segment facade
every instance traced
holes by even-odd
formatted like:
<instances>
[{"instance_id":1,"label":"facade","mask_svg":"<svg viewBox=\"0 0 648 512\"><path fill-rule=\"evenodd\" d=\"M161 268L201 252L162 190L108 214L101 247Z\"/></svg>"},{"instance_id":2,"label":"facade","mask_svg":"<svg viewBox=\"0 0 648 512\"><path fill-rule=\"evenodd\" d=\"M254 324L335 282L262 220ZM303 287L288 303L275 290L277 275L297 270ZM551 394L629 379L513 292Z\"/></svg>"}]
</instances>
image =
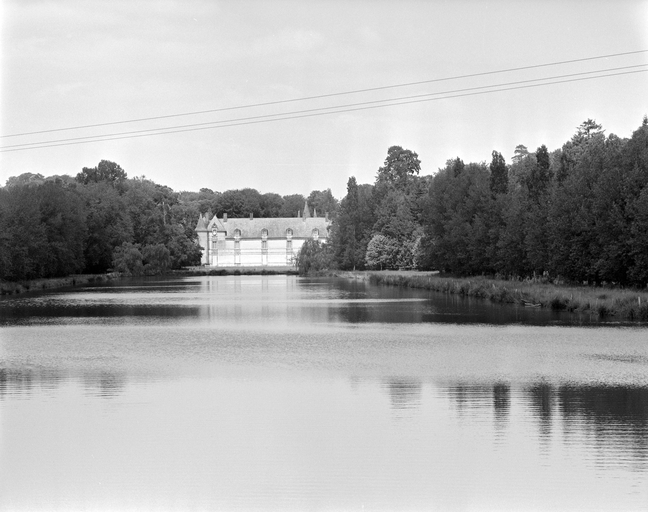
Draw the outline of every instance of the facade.
<instances>
[{"instance_id":1,"label":"facade","mask_svg":"<svg viewBox=\"0 0 648 512\"><path fill-rule=\"evenodd\" d=\"M310 217L306 208L303 215L289 218L252 218L228 218L226 213L221 220L215 216L210 219L205 215L199 218L196 228L200 245L203 251L201 263L208 266L223 267L291 266L295 264L297 253L306 240L313 239L327 243L330 224L328 217Z\"/></svg>"}]
</instances>

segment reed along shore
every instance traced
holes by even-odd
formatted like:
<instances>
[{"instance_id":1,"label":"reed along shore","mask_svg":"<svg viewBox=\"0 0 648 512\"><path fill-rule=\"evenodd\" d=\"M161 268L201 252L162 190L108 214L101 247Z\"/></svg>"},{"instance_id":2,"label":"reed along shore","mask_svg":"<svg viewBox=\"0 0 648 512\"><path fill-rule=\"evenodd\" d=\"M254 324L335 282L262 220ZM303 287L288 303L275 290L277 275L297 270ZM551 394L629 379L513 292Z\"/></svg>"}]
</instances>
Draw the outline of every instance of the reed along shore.
<instances>
[{"instance_id":1,"label":"reed along shore","mask_svg":"<svg viewBox=\"0 0 648 512\"><path fill-rule=\"evenodd\" d=\"M93 284L104 282L119 276L116 274L79 274L65 277L51 278L45 278L12 282L12 281L0 281L0 295L7 295L18 294L33 291L38 291L82 285Z\"/></svg>"},{"instance_id":2,"label":"reed along shore","mask_svg":"<svg viewBox=\"0 0 648 512\"><path fill-rule=\"evenodd\" d=\"M648 321L648 292L639 290L584 286L557 285L532 281L513 281L494 279L480 276L467 278L447 277L431 272L401 271L349 271L335 273L341 277L367 281L376 284L424 289L438 292L486 299L496 303L520 304L530 307L548 308L552 310L592 314L601 319L611 317L627 320Z\"/></svg>"},{"instance_id":3,"label":"reed along shore","mask_svg":"<svg viewBox=\"0 0 648 512\"><path fill-rule=\"evenodd\" d=\"M45 278L12 282L0 280L0 296L18 294L33 291L62 288L74 286L100 283L115 279L133 276L117 272L111 272L106 274L81 274L55 278ZM298 271L292 265L283 267L233 267L221 268L195 267L179 270L173 270L161 275L186 276L213 276L236 275L297 275Z\"/></svg>"}]
</instances>

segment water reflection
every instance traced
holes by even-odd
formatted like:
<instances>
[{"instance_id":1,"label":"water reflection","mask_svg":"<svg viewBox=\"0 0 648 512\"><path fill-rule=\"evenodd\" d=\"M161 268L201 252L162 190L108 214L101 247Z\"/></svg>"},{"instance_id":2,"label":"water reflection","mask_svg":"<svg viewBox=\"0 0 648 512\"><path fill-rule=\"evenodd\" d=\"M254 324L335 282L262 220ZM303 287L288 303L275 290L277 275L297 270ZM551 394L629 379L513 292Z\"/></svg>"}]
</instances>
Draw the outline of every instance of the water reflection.
<instances>
[{"instance_id":1,"label":"water reflection","mask_svg":"<svg viewBox=\"0 0 648 512\"><path fill-rule=\"evenodd\" d=\"M551 436L552 422L552 418L555 407L555 398L553 386L546 383L538 383L526 389L525 393L528 398L529 403L529 407L533 414L537 417L539 425L540 438L547 438Z\"/></svg>"},{"instance_id":2,"label":"water reflection","mask_svg":"<svg viewBox=\"0 0 648 512\"><path fill-rule=\"evenodd\" d=\"M64 379L63 375L55 369L50 368L46 369L36 370L28 368L0 368L0 399L4 399L8 395L28 397L34 388L47 390L50 389L56 389Z\"/></svg>"},{"instance_id":3,"label":"water reflection","mask_svg":"<svg viewBox=\"0 0 648 512\"><path fill-rule=\"evenodd\" d=\"M21 296L0 298L0 325L13 325L75 321L100 318L115 322L122 318L137 318L145 322L153 321L168 322L199 319L204 322L250 322L269 321L286 324L295 322L310 323L480 323L499 324L520 323L537 325L558 324L583 324L593 320L563 313L490 303L482 300L406 288L378 286L359 281L325 278L300 278L293 276L208 276L183 278L173 277L127 279L85 287L29 293Z\"/></svg>"},{"instance_id":4,"label":"water reflection","mask_svg":"<svg viewBox=\"0 0 648 512\"><path fill-rule=\"evenodd\" d=\"M392 408L396 410L413 409L419 407L421 403L421 393L422 385L420 381L406 378L389 378L383 381L382 386L388 391Z\"/></svg>"},{"instance_id":5,"label":"water reflection","mask_svg":"<svg viewBox=\"0 0 648 512\"><path fill-rule=\"evenodd\" d=\"M598 449L604 452L610 450L616 458L620 455L631 455L634 460L639 459L645 464L648 459L648 389L622 386L578 386L568 385L559 387L557 392L565 437L569 439L581 436L584 432L589 438L590 434Z\"/></svg>"},{"instance_id":6,"label":"water reflection","mask_svg":"<svg viewBox=\"0 0 648 512\"><path fill-rule=\"evenodd\" d=\"M493 405L495 425L498 429L502 429L505 425L508 419L511 401L510 395L511 395L510 385L507 383L496 383L493 387Z\"/></svg>"},{"instance_id":7,"label":"water reflection","mask_svg":"<svg viewBox=\"0 0 648 512\"><path fill-rule=\"evenodd\" d=\"M638 509L648 500L648 349L645 329L547 326L559 317L413 290L371 286L365 283L277 276L235 276L133 281L0 300L0 489L0 509L332 509L341 510L460 509Z\"/></svg>"},{"instance_id":8,"label":"water reflection","mask_svg":"<svg viewBox=\"0 0 648 512\"><path fill-rule=\"evenodd\" d=\"M35 370L27 368L0 368L0 400L17 397L29 398L36 392L55 390L65 383L76 380L74 376L52 369ZM88 394L95 397L110 398L117 396L123 392L127 384L126 374L122 372L112 372L105 370L98 371L85 371L79 378Z\"/></svg>"},{"instance_id":9,"label":"water reflection","mask_svg":"<svg viewBox=\"0 0 648 512\"><path fill-rule=\"evenodd\" d=\"M477 384L470 384L461 382L459 383L448 385L443 391L457 408L459 414L474 412L480 409L493 407L495 394L493 386Z\"/></svg>"},{"instance_id":10,"label":"water reflection","mask_svg":"<svg viewBox=\"0 0 648 512\"><path fill-rule=\"evenodd\" d=\"M113 398L123 393L127 382L126 376L123 372L119 373L106 371L94 372L96 373L85 372L82 377L84 387L87 393L92 396L97 396L103 398Z\"/></svg>"},{"instance_id":11,"label":"water reflection","mask_svg":"<svg viewBox=\"0 0 648 512\"><path fill-rule=\"evenodd\" d=\"M648 465L648 388L627 386L600 386L567 384L555 386L542 381L528 386L521 386L512 390L509 385L498 383L491 386L459 383L440 386L440 393L456 406L459 415L472 414L485 420L489 417L485 412L492 408L493 428L498 429L508 416L513 402L523 411L528 412L537 422L539 429L538 435L545 452L556 438L568 446L575 446L584 443L602 453L608 451L621 463L625 462L638 463L645 472ZM415 406L418 402L412 401L410 405Z\"/></svg>"}]
</instances>

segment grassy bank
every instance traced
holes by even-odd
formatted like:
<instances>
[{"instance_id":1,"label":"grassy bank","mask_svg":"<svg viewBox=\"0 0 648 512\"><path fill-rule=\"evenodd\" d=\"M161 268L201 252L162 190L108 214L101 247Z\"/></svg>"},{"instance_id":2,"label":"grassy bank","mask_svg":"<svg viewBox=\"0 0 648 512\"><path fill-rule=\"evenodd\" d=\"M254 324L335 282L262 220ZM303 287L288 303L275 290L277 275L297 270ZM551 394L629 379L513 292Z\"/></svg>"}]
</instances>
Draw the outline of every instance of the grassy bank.
<instances>
[{"instance_id":1,"label":"grassy bank","mask_svg":"<svg viewBox=\"0 0 648 512\"><path fill-rule=\"evenodd\" d=\"M47 278L32 280L12 282L0 280L0 295L7 295L18 294L32 291L36 291L88 284L105 282L116 277L116 274L81 274L58 278Z\"/></svg>"},{"instance_id":2,"label":"grassy bank","mask_svg":"<svg viewBox=\"0 0 648 512\"><path fill-rule=\"evenodd\" d=\"M123 276L119 273L112 273L108 274L81 274L58 278L49 278L12 282L0 280L0 295L10 295L23 293L31 291L36 291L105 282ZM194 267L170 272L169 275L198 276L249 275L297 275L297 270L293 267L228 267L222 268Z\"/></svg>"},{"instance_id":3,"label":"grassy bank","mask_svg":"<svg viewBox=\"0 0 648 512\"><path fill-rule=\"evenodd\" d=\"M483 277L465 278L442 277L431 272L367 271L365 272L342 272L338 274L342 277L364 280L377 284L425 289L445 293L482 298L498 303L520 304L531 307L547 308L558 311L564 311L593 314L600 318L614 317L619 319L648 321L648 292L632 290L595 287L554 285L529 281L510 281L491 279Z\"/></svg>"}]
</instances>

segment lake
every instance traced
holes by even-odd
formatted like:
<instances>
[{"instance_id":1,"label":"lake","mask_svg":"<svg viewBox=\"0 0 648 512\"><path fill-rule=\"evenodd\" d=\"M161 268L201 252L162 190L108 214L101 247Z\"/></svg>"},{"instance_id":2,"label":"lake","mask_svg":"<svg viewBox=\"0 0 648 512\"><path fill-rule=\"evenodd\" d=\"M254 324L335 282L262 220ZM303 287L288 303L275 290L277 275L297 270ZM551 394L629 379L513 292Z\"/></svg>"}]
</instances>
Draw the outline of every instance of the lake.
<instances>
[{"instance_id":1,"label":"lake","mask_svg":"<svg viewBox=\"0 0 648 512\"><path fill-rule=\"evenodd\" d=\"M331 278L300 278L292 276L208 276L121 280L100 286L72 288L0 299L0 510L646 510L648 499L648 328L644 325L600 324L591 319L537 309L489 304L478 300Z\"/></svg>"}]
</instances>

